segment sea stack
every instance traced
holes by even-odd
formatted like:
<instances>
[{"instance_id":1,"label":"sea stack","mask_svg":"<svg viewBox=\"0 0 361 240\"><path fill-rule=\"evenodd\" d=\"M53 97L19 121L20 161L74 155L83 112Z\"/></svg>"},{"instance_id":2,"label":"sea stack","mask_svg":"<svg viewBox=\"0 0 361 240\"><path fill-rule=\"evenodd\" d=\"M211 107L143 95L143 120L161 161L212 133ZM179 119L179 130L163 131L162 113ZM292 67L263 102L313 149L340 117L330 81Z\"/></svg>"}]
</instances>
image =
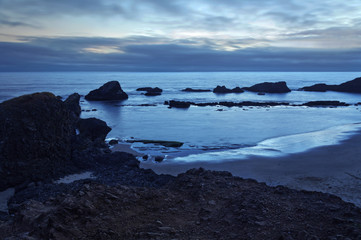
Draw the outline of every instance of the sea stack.
<instances>
[{"instance_id":1,"label":"sea stack","mask_svg":"<svg viewBox=\"0 0 361 240\"><path fill-rule=\"evenodd\" d=\"M104 85L99 88L88 93L85 97L86 100L93 101L99 101L120 100L124 100L128 99L128 95L123 91L118 81L111 81L104 84Z\"/></svg>"}]
</instances>

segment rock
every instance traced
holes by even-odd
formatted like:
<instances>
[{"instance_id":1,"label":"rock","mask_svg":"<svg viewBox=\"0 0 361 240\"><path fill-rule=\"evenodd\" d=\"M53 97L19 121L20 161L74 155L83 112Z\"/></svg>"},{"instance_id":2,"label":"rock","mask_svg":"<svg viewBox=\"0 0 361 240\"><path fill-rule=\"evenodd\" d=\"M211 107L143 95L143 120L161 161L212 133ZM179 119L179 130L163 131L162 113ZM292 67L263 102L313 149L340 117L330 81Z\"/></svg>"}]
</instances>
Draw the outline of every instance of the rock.
<instances>
[{"instance_id":1,"label":"rock","mask_svg":"<svg viewBox=\"0 0 361 240\"><path fill-rule=\"evenodd\" d=\"M119 141L117 139L113 139L109 141L109 145L114 145L118 144Z\"/></svg>"},{"instance_id":2,"label":"rock","mask_svg":"<svg viewBox=\"0 0 361 240\"><path fill-rule=\"evenodd\" d=\"M72 95L64 103L51 93L43 92L18 97L4 102L0 104L0 123L2 127L0 130L0 170L0 179L0 191L27 181L37 181L57 176L71 166L71 161L72 141L75 136L75 115L79 115L79 109L76 105L78 99L78 95Z\"/></svg>"},{"instance_id":3,"label":"rock","mask_svg":"<svg viewBox=\"0 0 361 240\"><path fill-rule=\"evenodd\" d=\"M123 100L128 99L128 95L123 91L118 81L110 81L105 84L98 89L92 91L88 93L85 97L86 100L95 101L116 100Z\"/></svg>"},{"instance_id":4,"label":"rock","mask_svg":"<svg viewBox=\"0 0 361 240\"><path fill-rule=\"evenodd\" d=\"M98 139L102 141L104 141L106 136L111 130L104 121L94 118L90 118L86 119L79 119L77 127L80 133L80 137L87 138L91 140L92 141L94 141Z\"/></svg>"},{"instance_id":5,"label":"rock","mask_svg":"<svg viewBox=\"0 0 361 240\"><path fill-rule=\"evenodd\" d=\"M220 86L218 85L217 87L213 89L213 93L218 93L222 94L231 93L242 93L245 91L240 88L241 87L236 87L232 89L229 89L224 86Z\"/></svg>"},{"instance_id":6,"label":"rock","mask_svg":"<svg viewBox=\"0 0 361 240\"><path fill-rule=\"evenodd\" d=\"M243 90L239 87L236 87L232 89L232 92L235 93L242 93L245 91Z\"/></svg>"},{"instance_id":7,"label":"rock","mask_svg":"<svg viewBox=\"0 0 361 240\"><path fill-rule=\"evenodd\" d=\"M162 89L161 89L157 87L154 88L150 87L142 87L144 88L140 88L136 89L136 91L140 91L153 92L162 92Z\"/></svg>"},{"instance_id":8,"label":"rock","mask_svg":"<svg viewBox=\"0 0 361 240\"><path fill-rule=\"evenodd\" d=\"M220 86L218 85L217 87L213 89L213 93L219 93L223 94L228 93L232 93L232 90L227 88L224 86Z\"/></svg>"},{"instance_id":9,"label":"rock","mask_svg":"<svg viewBox=\"0 0 361 240\"><path fill-rule=\"evenodd\" d=\"M189 92L211 92L211 90L207 89L198 89L186 88L180 91Z\"/></svg>"},{"instance_id":10,"label":"rock","mask_svg":"<svg viewBox=\"0 0 361 240\"><path fill-rule=\"evenodd\" d=\"M146 87L142 88L139 88L135 91L146 91L145 96L156 96L161 95L161 94L163 90L157 87L154 88L150 87Z\"/></svg>"},{"instance_id":11,"label":"rock","mask_svg":"<svg viewBox=\"0 0 361 240\"><path fill-rule=\"evenodd\" d=\"M351 105L344 102L336 101L309 101L311 102L307 102L301 105L304 105L302 106L317 107L331 107L343 106L347 106Z\"/></svg>"},{"instance_id":12,"label":"rock","mask_svg":"<svg viewBox=\"0 0 361 240\"><path fill-rule=\"evenodd\" d=\"M301 88L300 90L307 91L315 91L319 92L332 91L342 92L355 93L361 93L361 77L360 77L352 80L338 85L328 85L323 83L321 84L316 84L314 85Z\"/></svg>"},{"instance_id":13,"label":"rock","mask_svg":"<svg viewBox=\"0 0 361 240\"><path fill-rule=\"evenodd\" d=\"M161 92L148 92L143 95L147 96L157 96L161 95Z\"/></svg>"},{"instance_id":14,"label":"rock","mask_svg":"<svg viewBox=\"0 0 361 240\"><path fill-rule=\"evenodd\" d=\"M175 141L171 141L155 140L128 140L126 141L132 143L137 142L141 142L145 144L152 144L161 145L167 147L173 147L175 148L180 147L184 144L181 142Z\"/></svg>"},{"instance_id":15,"label":"rock","mask_svg":"<svg viewBox=\"0 0 361 240\"><path fill-rule=\"evenodd\" d=\"M180 108L189 108L191 104L190 102L178 101L173 100L169 101L169 107Z\"/></svg>"},{"instance_id":16,"label":"rock","mask_svg":"<svg viewBox=\"0 0 361 240\"><path fill-rule=\"evenodd\" d=\"M81 113L81 108L79 104L80 99L80 95L77 93L73 93L75 94L70 95L64 102L68 109L74 114L74 118L79 118L79 117Z\"/></svg>"},{"instance_id":17,"label":"rock","mask_svg":"<svg viewBox=\"0 0 361 240\"><path fill-rule=\"evenodd\" d=\"M155 156L154 159L154 161L158 162L162 162L164 160L164 156Z\"/></svg>"},{"instance_id":18,"label":"rock","mask_svg":"<svg viewBox=\"0 0 361 240\"><path fill-rule=\"evenodd\" d=\"M272 93L287 93L292 91L287 87L287 86L286 82L282 81L278 82L267 82L256 84L250 87L245 87L242 89L249 91L255 92Z\"/></svg>"}]
</instances>

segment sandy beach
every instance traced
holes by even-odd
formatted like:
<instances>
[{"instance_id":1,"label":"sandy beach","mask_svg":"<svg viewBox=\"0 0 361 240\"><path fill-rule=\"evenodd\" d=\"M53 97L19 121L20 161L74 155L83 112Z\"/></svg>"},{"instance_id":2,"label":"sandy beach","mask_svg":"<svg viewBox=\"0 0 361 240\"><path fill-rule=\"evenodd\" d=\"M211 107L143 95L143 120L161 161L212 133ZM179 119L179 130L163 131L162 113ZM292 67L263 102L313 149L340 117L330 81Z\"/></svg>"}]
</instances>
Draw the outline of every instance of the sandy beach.
<instances>
[{"instance_id":1,"label":"sandy beach","mask_svg":"<svg viewBox=\"0 0 361 240\"><path fill-rule=\"evenodd\" d=\"M346 201L354 203L361 207L361 131L359 133L344 141L337 145L325 146L312 149L306 152L296 154L292 154L282 157L273 158L267 157L251 157L245 160L212 163L208 162L184 163L174 163L165 161L161 163L145 162L141 162L141 167L153 169L156 173L160 173L176 175L189 169L202 167L206 169L222 171L229 171L235 176L255 179L273 186L278 185L283 185L295 189L301 189L313 191L319 191L336 195Z\"/></svg>"}]
</instances>

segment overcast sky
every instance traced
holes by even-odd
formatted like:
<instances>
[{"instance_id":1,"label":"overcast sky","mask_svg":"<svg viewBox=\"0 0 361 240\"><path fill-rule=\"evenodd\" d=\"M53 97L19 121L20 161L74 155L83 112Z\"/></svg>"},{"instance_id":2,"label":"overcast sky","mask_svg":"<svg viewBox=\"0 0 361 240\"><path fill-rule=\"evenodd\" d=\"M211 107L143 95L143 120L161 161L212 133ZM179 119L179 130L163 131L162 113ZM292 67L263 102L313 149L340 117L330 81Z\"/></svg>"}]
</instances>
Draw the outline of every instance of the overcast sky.
<instances>
[{"instance_id":1,"label":"overcast sky","mask_svg":"<svg viewBox=\"0 0 361 240\"><path fill-rule=\"evenodd\" d=\"M361 71L361 0L207 0L0 0L0 71Z\"/></svg>"}]
</instances>

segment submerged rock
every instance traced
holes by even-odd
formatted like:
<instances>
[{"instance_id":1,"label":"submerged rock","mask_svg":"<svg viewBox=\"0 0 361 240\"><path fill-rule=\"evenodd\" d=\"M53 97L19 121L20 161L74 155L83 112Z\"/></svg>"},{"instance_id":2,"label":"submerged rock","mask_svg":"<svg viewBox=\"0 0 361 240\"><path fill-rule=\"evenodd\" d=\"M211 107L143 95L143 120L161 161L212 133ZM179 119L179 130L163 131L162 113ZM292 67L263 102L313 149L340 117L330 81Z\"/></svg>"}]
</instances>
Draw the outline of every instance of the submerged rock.
<instances>
[{"instance_id":1,"label":"submerged rock","mask_svg":"<svg viewBox=\"0 0 361 240\"><path fill-rule=\"evenodd\" d=\"M88 93L85 97L85 99L93 101L117 100L123 100L128 99L128 95L123 91L118 81L110 81L105 84L99 88Z\"/></svg>"},{"instance_id":2,"label":"submerged rock","mask_svg":"<svg viewBox=\"0 0 361 240\"><path fill-rule=\"evenodd\" d=\"M341 92L356 93L361 93L361 77L359 77L341 84L337 85L328 85L323 83L321 84L316 84L314 85L301 88L300 90L307 91L314 91L318 92L333 91Z\"/></svg>"},{"instance_id":3,"label":"submerged rock","mask_svg":"<svg viewBox=\"0 0 361 240\"><path fill-rule=\"evenodd\" d=\"M189 108L191 104L190 102L178 101L172 100L168 102L169 107L180 108Z\"/></svg>"},{"instance_id":4,"label":"submerged rock","mask_svg":"<svg viewBox=\"0 0 361 240\"><path fill-rule=\"evenodd\" d=\"M287 87L287 86L286 82L282 81L278 82L267 82L256 84L250 87L245 87L242 89L249 91L255 92L270 93L287 93L292 91Z\"/></svg>"}]
</instances>

